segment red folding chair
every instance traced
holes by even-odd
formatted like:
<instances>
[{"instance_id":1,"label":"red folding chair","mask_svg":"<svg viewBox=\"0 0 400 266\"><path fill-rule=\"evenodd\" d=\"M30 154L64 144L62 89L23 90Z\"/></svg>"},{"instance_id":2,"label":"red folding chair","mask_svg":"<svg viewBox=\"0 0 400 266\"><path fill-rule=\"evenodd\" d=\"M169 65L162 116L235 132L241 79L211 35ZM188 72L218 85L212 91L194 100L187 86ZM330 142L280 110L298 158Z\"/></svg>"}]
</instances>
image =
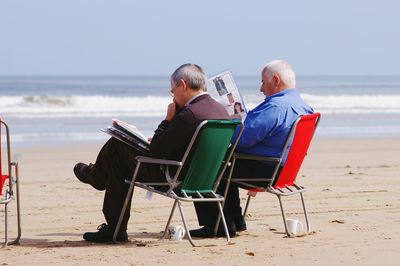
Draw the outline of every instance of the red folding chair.
<instances>
[{"instance_id":1,"label":"red folding chair","mask_svg":"<svg viewBox=\"0 0 400 266\"><path fill-rule=\"evenodd\" d=\"M289 234L285 214L282 203L281 196L288 196L300 193L307 229L307 233L311 233L311 228L309 222L303 196L303 192L305 192L305 188L296 184L296 178L312 139L320 118L320 113L315 113L306 115L300 116L294 123L281 152L281 156L277 158L234 153L232 161L232 166L229 177L227 181L227 188L225 192L225 198L227 193L230 182L235 182L241 187L249 190L243 217L246 215L250 201L250 198L255 196L259 192L268 192L274 194L278 197L286 233L289 237L293 236ZM275 169L272 177L262 178L231 178L233 168L237 159L246 160L268 161L275 164ZM291 144L285 164L281 168L281 164L290 142Z\"/></svg>"},{"instance_id":2,"label":"red folding chair","mask_svg":"<svg viewBox=\"0 0 400 266\"><path fill-rule=\"evenodd\" d=\"M19 194L18 162L12 162L11 160L10 141L9 128L7 124L0 117L0 205L4 205L4 217L5 231L4 235L5 239L3 247L13 244L18 244L21 236L20 207ZM16 198L17 210L17 237L13 241L9 242L8 235L8 204L15 200ZM1 135L3 129L5 130L6 146L4 150L6 154L5 159L3 156L3 150L1 145L3 139ZM3 158L5 161L6 168L3 172Z\"/></svg>"}]
</instances>

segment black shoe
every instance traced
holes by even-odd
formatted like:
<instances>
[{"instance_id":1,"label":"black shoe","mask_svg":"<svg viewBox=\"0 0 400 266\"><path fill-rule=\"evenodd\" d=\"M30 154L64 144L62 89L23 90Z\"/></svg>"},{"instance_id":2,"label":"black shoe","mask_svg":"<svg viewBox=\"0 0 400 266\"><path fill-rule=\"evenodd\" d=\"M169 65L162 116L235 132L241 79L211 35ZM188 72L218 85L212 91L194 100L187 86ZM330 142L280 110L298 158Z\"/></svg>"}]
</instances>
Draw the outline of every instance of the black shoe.
<instances>
[{"instance_id":1,"label":"black shoe","mask_svg":"<svg viewBox=\"0 0 400 266\"><path fill-rule=\"evenodd\" d=\"M75 165L73 169L75 175L80 181L84 183L89 184L89 178L90 168L91 166L85 164L80 162Z\"/></svg>"},{"instance_id":2,"label":"black shoe","mask_svg":"<svg viewBox=\"0 0 400 266\"><path fill-rule=\"evenodd\" d=\"M83 237L86 241L100 243L112 242L113 240L114 229L107 225L108 224L102 223L104 224L99 225L97 229L98 229L98 232L88 232L83 235ZM124 230L125 231L121 231L117 234L116 241L121 242L127 242L128 240L128 236L126 231Z\"/></svg>"},{"instance_id":3,"label":"black shoe","mask_svg":"<svg viewBox=\"0 0 400 266\"><path fill-rule=\"evenodd\" d=\"M84 183L89 184L98 190L104 190L105 188L105 186L91 181L89 177L90 177L90 173L91 169L95 166L92 164L87 165L85 164L80 162L75 165L73 169L75 175L80 181Z\"/></svg>"},{"instance_id":4,"label":"black shoe","mask_svg":"<svg viewBox=\"0 0 400 266\"><path fill-rule=\"evenodd\" d=\"M190 230L190 234L192 237L205 238L210 238L214 237L214 226L203 226L203 227L198 229ZM226 237L225 232L222 225L221 224L217 232L217 237ZM236 235L236 229L232 228L228 228L228 230L230 237L235 237Z\"/></svg>"},{"instance_id":5,"label":"black shoe","mask_svg":"<svg viewBox=\"0 0 400 266\"><path fill-rule=\"evenodd\" d=\"M234 221L237 233L238 232L239 232L247 230L247 226L244 218L241 214L241 216L235 217Z\"/></svg>"},{"instance_id":6,"label":"black shoe","mask_svg":"<svg viewBox=\"0 0 400 266\"><path fill-rule=\"evenodd\" d=\"M198 229L190 230L190 234L192 237L207 238L211 238L215 235L213 233L214 229L209 226L203 226L203 227Z\"/></svg>"}]
</instances>

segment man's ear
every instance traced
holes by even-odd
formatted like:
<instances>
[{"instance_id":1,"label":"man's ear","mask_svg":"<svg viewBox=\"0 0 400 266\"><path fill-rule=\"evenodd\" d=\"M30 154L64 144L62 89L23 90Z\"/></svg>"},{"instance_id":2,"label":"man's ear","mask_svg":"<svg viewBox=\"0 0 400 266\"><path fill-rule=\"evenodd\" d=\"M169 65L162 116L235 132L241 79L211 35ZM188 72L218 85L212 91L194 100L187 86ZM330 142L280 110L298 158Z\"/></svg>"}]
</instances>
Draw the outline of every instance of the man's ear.
<instances>
[{"instance_id":1,"label":"man's ear","mask_svg":"<svg viewBox=\"0 0 400 266\"><path fill-rule=\"evenodd\" d=\"M184 91L187 91L188 87L186 81L182 79L180 79L179 82L181 86L182 86Z\"/></svg>"},{"instance_id":2,"label":"man's ear","mask_svg":"<svg viewBox=\"0 0 400 266\"><path fill-rule=\"evenodd\" d=\"M280 85L281 81L280 76L276 74L273 76L273 77L272 81L275 87L278 87Z\"/></svg>"}]
</instances>

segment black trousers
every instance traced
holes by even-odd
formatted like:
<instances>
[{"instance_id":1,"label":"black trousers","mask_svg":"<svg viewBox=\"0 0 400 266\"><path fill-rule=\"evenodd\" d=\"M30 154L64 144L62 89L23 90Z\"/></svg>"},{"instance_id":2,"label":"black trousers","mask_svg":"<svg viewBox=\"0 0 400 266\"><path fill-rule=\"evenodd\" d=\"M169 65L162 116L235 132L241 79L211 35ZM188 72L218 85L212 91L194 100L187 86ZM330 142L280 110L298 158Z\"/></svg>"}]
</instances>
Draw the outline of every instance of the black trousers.
<instances>
[{"instance_id":1,"label":"black trousers","mask_svg":"<svg viewBox=\"0 0 400 266\"><path fill-rule=\"evenodd\" d=\"M107 141L100 151L89 176L90 181L103 186L105 190L103 206L103 211L107 224L112 227L116 227L129 187L129 185L123 180L132 178L136 165L135 156L143 156L147 155L116 139L112 138ZM138 174L137 181L158 182L165 181L164 175L158 166L147 164L142 164ZM120 231L126 230L130 215L131 199L130 200L123 218Z\"/></svg>"},{"instance_id":2,"label":"black trousers","mask_svg":"<svg viewBox=\"0 0 400 266\"><path fill-rule=\"evenodd\" d=\"M271 178L276 167L269 165L257 161L245 160L237 160L232 174L232 178ZM227 224L230 229L233 229L235 220L240 220L242 214L242 210L240 205L239 186L234 183L230 183L230 184L224 207L224 213ZM218 214L218 210L215 204L209 203L195 203L196 212L200 226L211 226L215 225ZM226 187L226 182L222 179L217 191L221 195L223 195ZM225 177L227 176L229 169L226 170Z\"/></svg>"}]
</instances>

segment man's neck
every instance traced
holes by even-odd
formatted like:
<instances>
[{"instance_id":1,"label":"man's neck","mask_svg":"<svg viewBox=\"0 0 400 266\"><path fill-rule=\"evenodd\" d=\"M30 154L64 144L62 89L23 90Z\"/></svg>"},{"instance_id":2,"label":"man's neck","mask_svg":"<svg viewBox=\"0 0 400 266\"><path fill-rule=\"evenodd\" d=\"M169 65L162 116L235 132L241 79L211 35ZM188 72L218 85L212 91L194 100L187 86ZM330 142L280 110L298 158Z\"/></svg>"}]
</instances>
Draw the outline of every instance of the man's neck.
<instances>
[{"instance_id":1,"label":"man's neck","mask_svg":"<svg viewBox=\"0 0 400 266\"><path fill-rule=\"evenodd\" d=\"M285 85L287 84L283 84L279 87L278 92L279 92L283 91L290 88L292 87Z\"/></svg>"},{"instance_id":2,"label":"man's neck","mask_svg":"<svg viewBox=\"0 0 400 266\"><path fill-rule=\"evenodd\" d=\"M189 104L195 99L200 96L204 94L207 94L207 92L202 91L204 90L201 90L197 91L191 94L190 96L191 96L187 101L185 105L185 106Z\"/></svg>"}]
</instances>

